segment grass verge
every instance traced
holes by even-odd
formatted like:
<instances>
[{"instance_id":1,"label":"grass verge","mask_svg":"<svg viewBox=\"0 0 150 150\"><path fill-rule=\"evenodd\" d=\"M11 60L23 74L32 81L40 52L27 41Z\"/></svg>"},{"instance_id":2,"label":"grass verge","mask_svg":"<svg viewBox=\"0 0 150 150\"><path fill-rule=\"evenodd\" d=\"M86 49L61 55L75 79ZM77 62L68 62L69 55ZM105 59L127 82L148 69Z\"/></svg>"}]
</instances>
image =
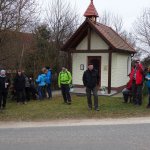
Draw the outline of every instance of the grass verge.
<instances>
[{"instance_id":1,"label":"grass verge","mask_svg":"<svg viewBox=\"0 0 150 150\"><path fill-rule=\"evenodd\" d=\"M12 101L8 101L6 110L0 112L0 121L46 121L62 119L76 119L105 118L116 118L129 117L133 117L150 116L150 109L146 109L147 102L147 98L145 96L142 106L135 106L132 104L124 104L122 98L108 97L99 97L100 112L99 110L99 112L93 111L95 110L89 111L87 107L86 97L72 96L73 101L71 105L67 105L63 104L62 97L60 96L56 96L51 100L35 101L31 101L26 104L28 105L18 105L14 102Z\"/></svg>"}]
</instances>

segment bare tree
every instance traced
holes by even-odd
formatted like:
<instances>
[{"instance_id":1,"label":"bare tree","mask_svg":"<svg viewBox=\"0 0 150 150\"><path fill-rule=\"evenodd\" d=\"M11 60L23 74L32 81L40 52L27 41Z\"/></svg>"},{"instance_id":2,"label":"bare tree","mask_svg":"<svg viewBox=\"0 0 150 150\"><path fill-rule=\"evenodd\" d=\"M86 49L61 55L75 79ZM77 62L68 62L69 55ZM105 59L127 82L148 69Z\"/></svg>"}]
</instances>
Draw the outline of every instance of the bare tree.
<instances>
[{"instance_id":1,"label":"bare tree","mask_svg":"<svg viewBox=\"0 0 150 150\"><path fill-rule=\"evenodd\" d=\"M140 17L138 17L133 26L134 32L136 36L136 38L138 41L138 46L141 50L142 51L150 54L150 8L146 9L145 9Z\"/></svg>"},{"instance_id":2,"label":"bare tree","mask_svg":"<svg viewBox=\"0 0 150 150\"><path fill-rule=\"evenodd\" d=\"M123 31L123 22L122 18L118 15L116 15L110 12L104 11L103 15L99 18L100 23L101 23L108 26L112 27L116 32L120 34L122 31L123 33L122 29Z\"/></svg>"},{"instance_id":3,"label":"bare tree","mask_svg":"<svg viewBox=\"0 0 150 150\"><path fill-rule=\"evenodd\" d=\"M104 11L103 15L101 16L99 21L101 21L99 22L110 27L115 31L128 43L133 47L136 47L136 39L134 37L133 33L129 32L128 31L124 29L123 25L124 25L122 18L118 15L116 15L110 12Z\"/></svg>"},{"instance_id":4,"label":"bare tree","mask_svg":"<svg viewBox=\"0 0 150 150\"><path fill-rule=\"evenodd\" d=\"M52 2L48 4L48 9L46 11L47 15L46 20L47 24L48 24L51 31L51 40L56 41L59 46L69 38L74 32L77 28L79 24L79 20L78 15L76 11L76 10L71 7L70 3L69 3L64 0L55 0L57 1L52 1Z\"/></svg>"},{"instance_id":5,"label":"bare tree","mask_svg":"<svg viewBox=\"0 0 150 150\"><path fill-rule=\"evenodd\" d=\"M31 23L35 22L37 11L37 5L36 0L0 0L0 31L10 29L20 31L27 28Z\"/></svg>"},{"instance_id":6,"label":"bare tree","mask_svg":"<svg viewBox=\"0 0 150 150\"><path fill-rule=\"evenodd\" d=\"M47 14L46 19L45 19L50 31L50 35L49 42L52 43L53 43L53 56L56 56L52 58L55 65L58 66L61 64L65 64L65 66L67 62L67 58L68 58L66 54L60 51L61 46L70 38L77 28L79 24L79 18L75 8L72 8L70 4L65 0L58 0L54 1L51 1L48 5L48 9L47 7L46 14Z\"/></svg>"}]
</instances>

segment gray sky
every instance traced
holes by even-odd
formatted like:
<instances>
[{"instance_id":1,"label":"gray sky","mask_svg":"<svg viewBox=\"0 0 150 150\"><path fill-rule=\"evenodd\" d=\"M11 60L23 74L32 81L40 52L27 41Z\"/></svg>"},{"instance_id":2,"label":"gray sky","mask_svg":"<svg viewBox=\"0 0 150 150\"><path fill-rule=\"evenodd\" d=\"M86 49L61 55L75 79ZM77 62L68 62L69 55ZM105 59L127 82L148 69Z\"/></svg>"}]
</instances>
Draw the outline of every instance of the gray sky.
<instances>
[{"instance_id":1,"label":"gray sky","mask_svg":"<svg viewBox=\"0 0 150 150\"><path fill-rule=\"evenodd\" d=\"M94 2L94 4L99 14L99 16L103 14L101 13L105 11L109 11L120 16L123 19L124 23L124 28L129 30L131 28L132 24L136 19L142 12L144 8L150 8L150 0L93 0ZM71 3L73 7L75 5L80 15L83 16L84 13L90 3L90 0L65 0ZM53 1L51 0L37 0L40 2L45 3L44 5L46 6L46 1L49 2Z\"/></svg>"}]
</instances>

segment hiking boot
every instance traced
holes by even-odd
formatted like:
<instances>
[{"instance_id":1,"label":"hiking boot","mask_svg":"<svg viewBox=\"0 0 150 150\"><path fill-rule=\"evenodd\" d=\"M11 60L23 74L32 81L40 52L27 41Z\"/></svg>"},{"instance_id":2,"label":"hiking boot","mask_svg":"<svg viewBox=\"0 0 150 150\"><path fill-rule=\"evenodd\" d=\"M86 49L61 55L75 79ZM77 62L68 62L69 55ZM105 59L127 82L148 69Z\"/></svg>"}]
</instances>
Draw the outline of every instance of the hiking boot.
<instances>
[{"instance_id":1,"label":"hiking boot","mask_svg":"<svg viewBox=\"0 0 150 150\"><path fill-rule=\"evenodd\" d=\"M91 111L93 109L90 107L88 107L88 110Z\"/></svg>"},{"instance_id":2,"label":"hiking boot","mask_svg":"<svg viewBox=\"0 0 150 150\"><path fill-rule=\"evenodd\" d=\"M150 106L150 105L147 105L146 109L147 107L149 110Z\"/></svg>"},{"instance_id":3,"label":"hiking boot","mask_svg":"<svg viewBox=\"0 0 150 150\"><path fill-rule=\"evenodd\" d=\"M99 108L96 108L95 111L99 111Z\"/></svg>"},{"instance_id":4,"label":"hiking boot","mask_svg":"<svg viewBox=\"0 0 150 150\"><path fill-rule=\"evenodd\" d=\"M68 105L71 105L71 102L67 102Z\"/></svg>"}]
</instances>

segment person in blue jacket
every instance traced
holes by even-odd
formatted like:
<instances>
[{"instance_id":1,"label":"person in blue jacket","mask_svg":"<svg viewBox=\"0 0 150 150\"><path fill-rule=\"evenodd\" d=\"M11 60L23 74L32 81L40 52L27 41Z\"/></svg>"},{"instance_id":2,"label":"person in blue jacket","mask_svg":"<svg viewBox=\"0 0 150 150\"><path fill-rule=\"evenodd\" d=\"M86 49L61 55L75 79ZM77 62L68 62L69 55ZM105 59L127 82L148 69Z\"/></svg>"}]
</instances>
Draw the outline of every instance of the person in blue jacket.
<instances>
[{"instance_id":1,"label":"person in blue jacket","mask_svg":"<svg viewBox=\"0 0 150 150\"><path fill-rule=\"evenodd\" d=\"M146 80L146 84L148 89L149 98L149 102L147 106L147 108L150 108L150 66L148 69L148 72L145 77L147 81Z\"/></svg>"},{"instance_id":2,"label":"person in blue jacket","mask_svg":"<svg viewBox=\"0 0 150 150\"><path fill-rule=\"evenodd\" d=\"M48 94L48 98L51 99L52 97L51 85L52 79L52 73L50 67L46 67L46 89Z\"/></svg>"},{"instance_id":3,"label":"person in blue jacket","mask_svg":"<svg viewBox=\"0 0 150 150\"><path fill-rule=\"evenodd\" d=\"M43 73L43 69L42 68L42 72L39 74L37 79L36 80L37 84L38 82L38 91L39 99L41 99L45 98L45 92L46 80L46 76L44 72Z\"/></svg>"}]
</instances>

